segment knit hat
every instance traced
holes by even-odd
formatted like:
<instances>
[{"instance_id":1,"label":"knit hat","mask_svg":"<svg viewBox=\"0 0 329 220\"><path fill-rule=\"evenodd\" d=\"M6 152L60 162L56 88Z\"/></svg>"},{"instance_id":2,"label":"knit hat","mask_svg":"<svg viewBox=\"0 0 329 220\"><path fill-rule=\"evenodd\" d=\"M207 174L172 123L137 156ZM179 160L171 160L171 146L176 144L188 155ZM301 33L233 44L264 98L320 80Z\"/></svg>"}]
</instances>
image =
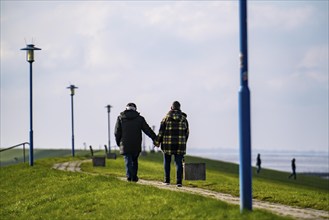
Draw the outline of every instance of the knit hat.
<instances>
[{"instance_id":1,"label":"knit hat","mask_svg":"<svg viewBox=\"0 0 329 220\"><path fill-rule=\"evenodd\" d=\"M137 108L136 104L132 103L128 103L126 107L126 110L132 110L136 111L137 109Z\"/></svg>"}]
</instances>

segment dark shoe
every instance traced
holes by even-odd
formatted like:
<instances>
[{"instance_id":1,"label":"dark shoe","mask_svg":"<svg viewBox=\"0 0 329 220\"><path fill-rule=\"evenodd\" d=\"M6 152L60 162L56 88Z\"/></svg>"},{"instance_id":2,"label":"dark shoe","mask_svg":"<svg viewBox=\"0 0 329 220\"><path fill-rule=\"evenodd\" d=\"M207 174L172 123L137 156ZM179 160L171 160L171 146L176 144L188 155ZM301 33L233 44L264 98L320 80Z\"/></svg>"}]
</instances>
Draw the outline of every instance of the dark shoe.
<instances>
[{"instance_id":1,"label":"dark shoe","mask_svg":"<svg viewBox=\"0 0 329 220\"><path fill-rule=\"evenodd\" d=\"M127 178L127 181L130 182L131 182L131 178Z\"/></svg>"},{"instance_id":2,"label":"dark shoe","mask_svg":"<svg viewBox=\"0 0 329 220\"><path fill-rule=\"evenodd\" d=\"M177 184L177 187L182 187L182 184Z\"/></svg>"},{"instance_id":3,"label":"dark shoe","mask_svg":"<svg viewBox=\"0 0 329 220\"><path fill-rule=\"evenodd\" d=\"M139 178L137 176L133 178L132 179L133 182L138 182Z\"/></svg>"},{"instance_id":4,"label":"dark shoe","mask_svg":"<svg viewBox=\"0 0 329 220\"><path fill-rule=\"evenodd\" d=\"M170 182L165 182L167 181L163 182L164 185L170 185Z\"/></svg>"}]
</instances>

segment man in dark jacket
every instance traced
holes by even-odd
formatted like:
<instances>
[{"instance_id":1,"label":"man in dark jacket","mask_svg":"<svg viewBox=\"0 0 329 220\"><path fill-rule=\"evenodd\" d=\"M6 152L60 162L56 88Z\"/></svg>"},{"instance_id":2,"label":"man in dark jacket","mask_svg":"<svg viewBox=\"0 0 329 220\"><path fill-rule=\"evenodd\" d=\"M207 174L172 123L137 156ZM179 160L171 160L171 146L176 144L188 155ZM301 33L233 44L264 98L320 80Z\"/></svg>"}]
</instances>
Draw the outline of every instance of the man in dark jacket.
<instances>
[{"instance_id":1,"label":"man in dark jacket","mask_svg":"<svg viewBox=\"0 0 329 220\"><path fill-rule=\"evenodd\" d=\"M170 182L170 165L172 156L173 154L175 158L176 170L176 183L178 187L182 187L182 182L183 168L182 163L184 156L186 152L186 144L188 139L189 133L189 127L187 119L187 115L180 110L180 103L176 100L172 105L170 110L161 122L159 132L155 145L158 146L161 144L161 148L163 152L164 158L164 168L165 178L164 183L169 186Z\"/></svg>"},{"instance_id":2,"label":"man in dark jacket","mask_svg":"<svg viewBox=\"0 0 329 220\"><path fill-rule=\"evenodd\" d=\"M125 111L121 112L117 119L115 129L115 136L117 145L120 147L120 153L124 156L126 171L127 180L137 182L138 180L137 171L138 173L138 158L141 151L142 135L142 131L147 135L154 141L157 136L149 126L144 118L136 110L138 109L134 103L128 103Z\"/></svg>"}]
</instances>

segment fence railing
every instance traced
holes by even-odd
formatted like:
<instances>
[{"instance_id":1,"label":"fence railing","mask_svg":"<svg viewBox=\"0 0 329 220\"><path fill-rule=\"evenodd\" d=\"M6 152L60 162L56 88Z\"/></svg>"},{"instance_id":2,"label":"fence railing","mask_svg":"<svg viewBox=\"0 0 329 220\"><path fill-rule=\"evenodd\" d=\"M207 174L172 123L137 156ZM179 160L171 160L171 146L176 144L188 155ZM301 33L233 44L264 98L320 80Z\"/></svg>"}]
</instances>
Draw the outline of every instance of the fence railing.
<instances>
[{"instance_id":1,"label":"fence railing","mask_svg":"<svg viewBox=\"0 0 329 220\"><path fill-rule=\"evenodd\" d=\"M27 142L23 142L25 143L22 143L15 145L14 146L2 149L0 149L0 152L6 151L20 146L23 146L23 160L25 164L25 145L29 145L29 143Z\"/></svg>"}]
</instances>

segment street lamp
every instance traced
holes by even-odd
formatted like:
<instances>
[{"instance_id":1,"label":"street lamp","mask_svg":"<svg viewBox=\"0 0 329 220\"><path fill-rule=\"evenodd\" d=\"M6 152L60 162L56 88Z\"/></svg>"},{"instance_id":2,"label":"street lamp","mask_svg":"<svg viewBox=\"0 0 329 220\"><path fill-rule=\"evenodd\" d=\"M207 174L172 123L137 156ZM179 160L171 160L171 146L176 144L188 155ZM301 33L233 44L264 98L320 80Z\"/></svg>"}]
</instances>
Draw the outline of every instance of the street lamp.
<instances>
[{"instance_id":1,"label":"street lamp","mask_svg":"<svg viewBox=\"0 0 329 220\"><path fill-rule=\"evenodd\" d=\"M111 148L110 133L110 112L112 107L111 105L108 105L104 107L107 108L108 118L108 144L109 150L108 154L109 153L111 152Z\"/></svg>"},{"instance_id":2,"label":"street lamp","mask_svg":"<svg viewBox=\"0 0 329 220\"><path fill-rule=\"evenodd\" d=\"M27 47L20 49L22 50L26 50L26 59L30 64L30 131L29 135L30 141L29 160L30 167L31 165L32 167L34 163L33 154L33 100L32 81L32 64L34 61L34 50L41 50L40 48L36 48L33 44L29 44L25 46Z\"/></svg>"},{"instance_id":3,"label":"street lamp","mask_svg":"<svg viewBox=\"0 0 329 220\"><path fill-rule=\"evenodd\" d=\"M75 156L74 145L74 118L73 103L73 97L75 93L75 89L79 88L74 85L69 85L71 86L67 87L68 90L69 88L71 92L70 96L71 94L71 113L72 129L72 154L73 158Z\"/></svg>"}]
</instances>

